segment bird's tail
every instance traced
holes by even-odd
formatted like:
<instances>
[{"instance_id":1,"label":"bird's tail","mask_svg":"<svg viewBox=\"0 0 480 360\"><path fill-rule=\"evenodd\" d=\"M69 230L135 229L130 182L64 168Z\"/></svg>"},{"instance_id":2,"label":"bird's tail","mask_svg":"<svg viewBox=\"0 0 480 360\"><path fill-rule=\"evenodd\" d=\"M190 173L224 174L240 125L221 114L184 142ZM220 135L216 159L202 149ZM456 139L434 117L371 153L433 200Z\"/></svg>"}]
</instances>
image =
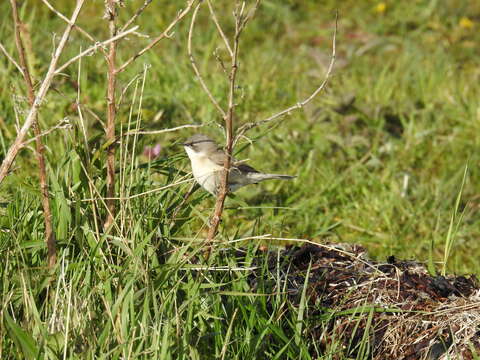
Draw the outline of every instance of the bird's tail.
<instances>
[{"instance_id":1,"label":"bird's tail","mask_svg":"<svg viewBox=\"0 0 480 360\"><path fill-rule=\"evenodd\" d=\"M284 180L290 180L295 178L296 176L285 175L279 174L273 174L255 173L251 173L250 172L249 177L256 182L273 179Z\"/></svg>"}]
</instances>

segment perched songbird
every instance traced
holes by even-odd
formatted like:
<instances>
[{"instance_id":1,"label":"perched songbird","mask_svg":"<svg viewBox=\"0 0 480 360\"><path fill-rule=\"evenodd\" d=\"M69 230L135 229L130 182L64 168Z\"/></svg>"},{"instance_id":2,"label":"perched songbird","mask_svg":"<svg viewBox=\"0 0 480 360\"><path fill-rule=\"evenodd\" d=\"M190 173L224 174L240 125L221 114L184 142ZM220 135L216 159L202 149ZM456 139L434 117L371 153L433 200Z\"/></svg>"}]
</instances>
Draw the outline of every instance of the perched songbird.
<instances>
[{"instance_id":1,"label":"perched songbird","mask_svg":"<svg viewBox=\"0 0 480 360\"><path fill-rule=\"evenodd\" d=\"M216 143L205 135L197 134L188 139L183 145L190 159L193 175L195 179L202 187L213 195L216 196L220 186L226 154ZM232 159L231 166L228 178L228 191L233 192L244 185L255 184L261 181L272 179L288 180L294 178L294 176L262 173L243 163Z\"/></svg>"}]
</instances>

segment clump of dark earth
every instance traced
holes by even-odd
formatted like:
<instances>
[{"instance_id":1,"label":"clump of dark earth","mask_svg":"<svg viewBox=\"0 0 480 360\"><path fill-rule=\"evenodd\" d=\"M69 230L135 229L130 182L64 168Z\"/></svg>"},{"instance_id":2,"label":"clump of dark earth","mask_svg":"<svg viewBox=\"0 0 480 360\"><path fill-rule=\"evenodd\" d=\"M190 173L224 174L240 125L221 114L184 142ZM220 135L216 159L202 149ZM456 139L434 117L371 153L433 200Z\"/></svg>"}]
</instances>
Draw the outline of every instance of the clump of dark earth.
<instances>
[{"instance_id":1,"label":"clump of dark earth","mask_svg":"<svg viewBox=\"0 0 480 360\"><path fill-rule=\"evenodd\" d=\"M267 263L262 266L263 279L266 271L274 278L280 276L283 289L272 289L278 291L287 291L294 306L299 306L305 283L308 305L308 318L321 319L318 326L309 327L309 335L316 341L315 348L327 354L333 340L342 343L339 359L346 355L350 358L391 359L405 360L422 359L478 359L480 352L480 297L479 282L475 276L431 276L423 264L412 261L401 261L392 256L384 263L368 260L365 249L357 245L312 245L298 247L288 247L282 250L268 252ZM254 289L259 283L260 273L251 274L250 282Z\"/></svg>"}]
</instances>

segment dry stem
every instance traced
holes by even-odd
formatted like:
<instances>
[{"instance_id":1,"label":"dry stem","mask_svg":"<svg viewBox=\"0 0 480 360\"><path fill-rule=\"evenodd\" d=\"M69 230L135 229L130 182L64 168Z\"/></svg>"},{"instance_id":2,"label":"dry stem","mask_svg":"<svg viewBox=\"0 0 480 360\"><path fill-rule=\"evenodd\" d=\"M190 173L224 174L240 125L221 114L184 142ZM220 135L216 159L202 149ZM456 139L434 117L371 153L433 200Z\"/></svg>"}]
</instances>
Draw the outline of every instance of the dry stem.
<instances>
[{"instance_id":1,"label":"dry stem","mask_svg":"<svg viewBox=\"0 0 480 360\"><path fill-rule=\"evenodd\" d=\"M77 0L76 5L69 23L65 30L57 47L53 55L47 72L27 116L24 124L18 133L14 142L10 147L0 167L0 184L6 176L18 152L21 148L24 139L35 120L42 102L44 99L50 87L53 78L55 74L55 69L59 58L67 42L73 26L76 21L85 0Z\"/></svg>"},{"instance_id":2,"label":"dry stem","mask_svg":"<svg viewBox=\"0 0 480 360\"><path fill-rule=\"evenodd\" d=\"M109 45L109 50L107 58L108 71L107 78L108 85L107 88L107 113L106 136L106 141L110 143L107 149L107 176L106 180L107 192L107 196L108 200L106 202L108 210L106 219L104 225L104 229L107 230L113 222L115 217L115 201L110 198L114 198L115 190L115 128L116 106L115 94L116 76L115 62L116 58L116 41L112 41ZM116 8L116 0L109 0L106 4L106 16L108 17L110 37L114 37L117 31L116 26L117 9Z\"/></svg>"},{"instance_id":3,"label":"dry stem","mask_svg":"<svg viewBox=\"0 0 480 360\"><path fill-rule=\"evenodd\" d=\"M39 176L41 196L44 215L45 231L45 241L48 249L47 262L49 267L54 267L56 260L56 241L52 223L52 216L50 206L46 168L45 164L44 149L41 139L41 131L37 116L34 116L32 125L35 133L36 155L39 167ZM28 99L30 107L34 106L35 97L34 88L30 73L23 43L21 38L20 31L22 24L18 14L16 0L10 0L12 8L12 13L14 24L16 48L19 54L19 59L28 93Z\"/></svg>"}]
</instances>

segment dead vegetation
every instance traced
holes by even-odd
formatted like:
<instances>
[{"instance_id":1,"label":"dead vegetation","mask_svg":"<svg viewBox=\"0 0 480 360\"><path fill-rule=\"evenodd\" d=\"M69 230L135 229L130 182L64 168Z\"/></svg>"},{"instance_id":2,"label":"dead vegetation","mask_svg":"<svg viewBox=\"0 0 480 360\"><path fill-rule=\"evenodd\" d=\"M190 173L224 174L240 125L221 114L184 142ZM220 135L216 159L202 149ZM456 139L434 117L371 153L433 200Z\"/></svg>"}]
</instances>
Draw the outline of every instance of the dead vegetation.
<instances>
[{"instance_id":1,"label":"dead vegetation","mask_svg":"<svg viewBox=\"0 0 480 360\"><path fill-rule=\"evenodd\" d=\"M282 284L287 290L293 303L301 307L301 294L306 283L308 318L328 319L310 327L307 334L314 339L312 347L341 360L346 355L351 358L396 359L475 359L480 349L480 289L476 276L430 276L423 264L417 262L396 260L393 256L385 263L370 261L364 249L358 245L326 246L306 245L302 247L291 247L278 253L272 252L269 256L268 271L275 277L280 277ZM340 342L343 348L334 350L330 347L334 341ZM252 277L252 286L258 281Z\"/></svg>"}]
</instances>

